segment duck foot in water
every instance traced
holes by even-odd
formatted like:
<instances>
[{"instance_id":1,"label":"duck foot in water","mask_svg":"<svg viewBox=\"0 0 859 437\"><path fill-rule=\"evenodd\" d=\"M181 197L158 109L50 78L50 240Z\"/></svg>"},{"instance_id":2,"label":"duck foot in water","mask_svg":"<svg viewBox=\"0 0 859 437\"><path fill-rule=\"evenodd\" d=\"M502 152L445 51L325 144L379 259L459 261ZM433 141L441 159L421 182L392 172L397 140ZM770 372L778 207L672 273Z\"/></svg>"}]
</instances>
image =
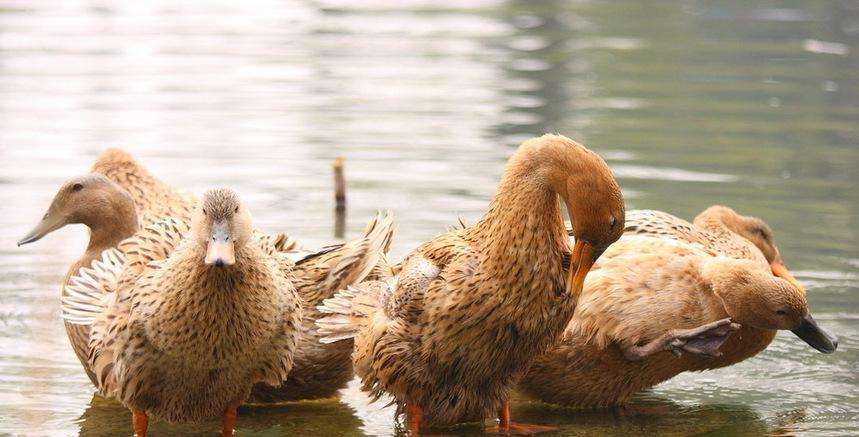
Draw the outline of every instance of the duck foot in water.
<instances>
[{"instance_id":1,"label":"duck foot in water","mask_svg":"<svg viewBox=\"0 0 859 437\"><path fill-rule=\"evenodd\" d=\"M523 436L527 435L533 435L545 432L558 431L557 427L527 424L513 423L510 418L510 414L509 401L505 401L499 412L499 421L498 425L485 429L486 434L515 435Z\"/></svg>"}]
</instances>

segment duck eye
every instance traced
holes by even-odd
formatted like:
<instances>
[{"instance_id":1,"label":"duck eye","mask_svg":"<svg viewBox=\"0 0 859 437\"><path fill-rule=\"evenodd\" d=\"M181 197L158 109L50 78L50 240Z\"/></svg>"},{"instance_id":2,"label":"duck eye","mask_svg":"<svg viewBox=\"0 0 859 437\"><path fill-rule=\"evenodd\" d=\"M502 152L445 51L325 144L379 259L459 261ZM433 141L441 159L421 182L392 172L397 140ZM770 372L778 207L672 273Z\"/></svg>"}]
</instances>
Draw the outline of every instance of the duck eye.
<instances>
[{"instance_id":1,"label":"duck eye","mask_svg":"<svg viewBox=\"0 0 859 437\"><path fill-rule=\"evenodd\" d=\"M614 216L610 216L609 223L611 228L615 227L617 220Z\"/></svg>"},{"instance_id":2,"label":"duck eye","mask_svg":"<svg viewBox=\"0 0 859 437\"><path fill-rule=\"evenodd\" d=\"M236 206L234 212L234 213L238 213L239 211L239 206Z\"/></svg>"},{"instance_id":3,"label":"duck eye","mask_svg":"<svg viewBox=\"0 0 859 437\"><path fill-rule=\"evenodd\" d=\"M83 189L83 185L80 183L74 183L72 187L72 191L76 192L81 190Z\"/></svg>"},{"instance_id":4,"label":"duck eye","mask_svg":"<svg viewBox=\"0 0 859 437\"><path fill-rule=\"evenodd\" d=\"M787 314L785 310L776 310L776 314L783 316Z\"/></svg>"}]
</instances>

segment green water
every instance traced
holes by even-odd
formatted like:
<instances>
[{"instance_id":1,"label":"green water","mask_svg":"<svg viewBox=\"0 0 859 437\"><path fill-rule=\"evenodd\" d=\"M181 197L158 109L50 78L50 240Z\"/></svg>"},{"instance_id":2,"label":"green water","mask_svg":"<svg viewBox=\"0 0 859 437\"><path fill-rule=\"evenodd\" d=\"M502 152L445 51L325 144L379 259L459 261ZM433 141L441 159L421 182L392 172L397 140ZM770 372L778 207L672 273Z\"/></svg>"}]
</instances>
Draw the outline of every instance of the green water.
<instances>
[{"instance_id":1,"label":"green water","mask_svg":"<svg viewBox=\"0 0 859 437\"><path fill-rule=\"evenodd\" d=\"M836 354L822 356L787 332L756 358L726 369L680 376L643 395L629 410L582 413L520 399L512 412L520 420L559 426L558 435L793 435L859 434L859 119L859 4L850 1L712 2L473 1L445 7L429 1L268 1L200 3L148 2L39 2L0 0L0 435L129 435L131 417L118 403L97 398L67 343L59 316L58 285L67 266L81 252L87 236L84 228L66 228L29 247L15 248L15 243L36 221L63 179L83 172L106 146L125 147L165 181L198 193L212 185L232 185L243 194L259 227L293 233L311 246L334 242L330 163L336 156L346 156L349 193L347 236L355 236L377 208L393 208L400 224L393 251L397 257L454 223L458 214L473 223L485 209L506 159L521 140L546 132L559 132L579 140L605 156L621 181L630 208L659 208L688 219L710 204L722 203L769 221L791 271L807 286L815 318L841 338ZM390 435L396 432L391 407L371 403L351 384L339 399L241 410L238 435ZM217 422L201 425L153 425L153 435L215 434ZM479 429L465 428L448 433L480 434Z\"/></svg>"}]
</instances>

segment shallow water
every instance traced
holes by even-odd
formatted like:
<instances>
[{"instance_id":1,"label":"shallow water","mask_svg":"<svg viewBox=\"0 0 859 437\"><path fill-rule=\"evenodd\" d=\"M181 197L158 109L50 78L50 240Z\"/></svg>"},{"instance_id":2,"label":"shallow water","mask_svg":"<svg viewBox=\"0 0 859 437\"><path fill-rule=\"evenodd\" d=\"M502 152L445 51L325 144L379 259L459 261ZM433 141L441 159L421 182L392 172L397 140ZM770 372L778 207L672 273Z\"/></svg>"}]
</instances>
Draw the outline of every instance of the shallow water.
<instances>
[{"instance_id":1,"label":"shallow water","mask_svg":"<svg viewBox=\"0 0 859 437\"><path fill-rule=\"evenodd\" d=\"M506 158L521 140L551 130L579 139L605 156L619 178L631 208L663 209L687 218L716 202L768 220L788 263L808 290L816 319L841 337L837 353L822 356L788 333L781 333L765 353L728 369L680 376L645 395L630 410L580 413L521 399L513 408L518 419L559 426L556 435L625 434L676 435L859 434L859 147L859 5L845 1L767 2L703 2L473 1L445 8L432 1L322 1L186 2L27 1L0 0L0 413L0 434L46 435L113 435L130 433L130 416L119 404L96 397L67 342L59 317L58 283L87 240L84 228L68 227L31 246L15 248L15 241L34 225L62 180L85 171L98 153L109 145L125 148L166 181L198 193L212 185L231 185L244 195L260 228L291 232L312 246L334 241L330 161L345 156L350 201L346 236L355 236L377 208L393 208L400 224L394 251L398 256L454 223L458 215L473 223L486 207ZM241 410L238 435L388 435L395 432L392 408L368 402L352 383L340 399ZM214 434L215 422L201 426L154 426L156 434Z\"/></svg>"}]
</instances>

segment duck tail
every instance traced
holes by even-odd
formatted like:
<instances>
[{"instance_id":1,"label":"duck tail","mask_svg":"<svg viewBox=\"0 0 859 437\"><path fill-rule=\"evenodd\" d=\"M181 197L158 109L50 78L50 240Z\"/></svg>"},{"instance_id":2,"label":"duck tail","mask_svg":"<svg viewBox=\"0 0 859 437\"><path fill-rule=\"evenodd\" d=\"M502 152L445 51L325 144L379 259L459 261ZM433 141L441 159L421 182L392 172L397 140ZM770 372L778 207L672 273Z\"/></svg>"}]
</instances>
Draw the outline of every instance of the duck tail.
<instances>
[{"instance_id":1,"label":"duck tail","mask_svg":"<svg viewBox=\"0 0 859 437\"><path fill-rule=\"evenodd\" d=\"M386 264L385 255L389 249L396 226L394 220L393 213L389 211L379 211L373 219L365 227L363 237L349 242L339 249L343 254L335 265L331 268L323 282L323 288L329 290L340 290L363 281L381 264Z\"/></svg>"},{"instance_id":2,"label":"duck tail","mask_svg":"<svg viewBox=\"0 0 859 437\"><path fill-rule=\"evenodd\" d=\"M389 289L389 283L382 281L375 280L364 282L355 286L351 286L338 292L334 297L324 300L322 305L316 307L320 312L326 315L316 320L321 343L326 344L353 338L365 327L371 323L376 313L382 310L385 292Z\"/></svg>"},{"instance_id":3,"label":"duck tail","mask_svg":"<svg viewBox=\"0 0 859 437\"><path fill-rule=\"evenodd\" d=\"M98 316L103 313L109 304L109 298L114 296L114 292L125 263L125 255L117 249L113 248L104 251L100 260L93 261L90 267L81 267L76 274L70 278L61 298L61 304L62 318L69 323L81 325L92 325Z\"/></svg>"}]
</instances>

